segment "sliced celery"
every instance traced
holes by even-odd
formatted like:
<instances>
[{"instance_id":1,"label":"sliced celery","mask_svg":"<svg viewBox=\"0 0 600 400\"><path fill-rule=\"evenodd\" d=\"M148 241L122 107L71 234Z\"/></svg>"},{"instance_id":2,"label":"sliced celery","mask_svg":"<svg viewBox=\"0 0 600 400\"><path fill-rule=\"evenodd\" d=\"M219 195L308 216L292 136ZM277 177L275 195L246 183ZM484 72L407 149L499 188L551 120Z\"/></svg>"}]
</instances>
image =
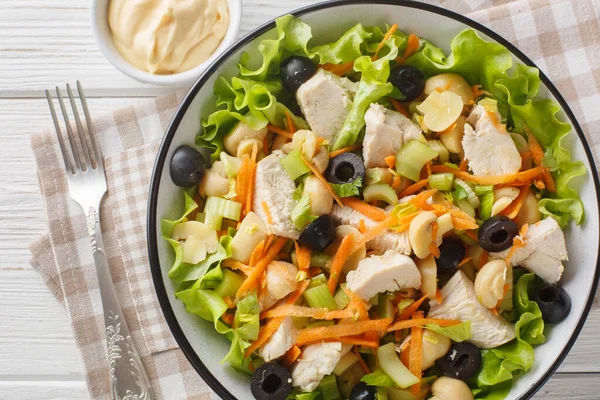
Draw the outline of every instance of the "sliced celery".
<instances>
[{"instance_id":1,"label":"sliced celery","mask_svg":"<svg viewBox=\"0 0 600 400\"><path fill-rule=\"evenodd\" d=\"M309 288L315 287L325 283L327 283L327 279L325 275L322 273L311 278L311 281L309 285Z\"/></svg>"},{"instance_id":2,"label":"sliced celery","mask_svg":"<svg viewBox=\"0 0 600 400\"><path fill-rule=\"evenodd\" d=\"M419 382L419 378L413 375L404 365L400 360L396 352L394 343L390 342L383 346L378 347L376 351L377 361L381 369L401 388L406 388Z\"/></svg>"},{"instance_id":3,"label":"sliced celery","mask_svg":"<svg viewBox=\"0 0 600 400\"><path fill-rule=\"evenodd\" d=\"M236 177L241 166L241 159L229 155L224 151L220 153L220 159L222 163L223 167L225 171L229 177Z\"/></svg>"},{"instance_id":4,"label":"sliced celery","mask_svg":"<svg viewBox=\"0 0 600 400\"><path fill-rule=\"evenodd\" d=\"M391 171L387 168L367 168L366 171L366 175L365 184L370 185L382 183L388 184L392 183L392 175Z\"/></svg>"},{"instance_id":5,"label":"sliced celery","mask_svg":"<svg viewBox=\"0 0 600 400\"><path fill-rule=\"evenodd\" d=\"M297 229L301 231L314 219L310 212L311 206L310 195L304 195L296 204L291 213L291 219Z\"/></svg>"},{"instance_id":6,"label":"sliced celery","mask_svg":"<svg viewBox=\"0 0 600 400\"><path fill-rule=\"evenodd\" d=\"M240 219L241 210L242 206L241 203L236 202L222 198L216 197L208 197L206 201L205 209L204 210L205 214L216 213L224 218L231 219L237 221Z\"/></svg>"},{"instance_id":7,"label":"sliced celery","mask_svg":"<svg viewBox=\"0 0 600 400\"><path fill-rule=\"evenodd\" d=\"M228 269L224 268L223 271L223 276L221 281L214 290L214 291L222 297L235 297L236 293L243 283L245 279L239 274Z\"/></svg>"},{"instance_id":8,"label":"sliced celery","mask_svg":"<svg viewBox=\"0 0 600 400\"><path fill-rule=\"evenodd\" d=\"M474 218L475 216L475 210L469 201L465 198L456 201L456 205L463 211L470 216Z\"/></svg>"},{"instance_id":9,"label":"sliced celery","mask_svg":"<svg viewBox=\"0 0 600 400\"><path fill-rule=\"evenodd\" d=\"M324 253L315 252L311 254L311 264L309 264L313 267L325 267L331 259L331 256L328 255Z\"/></svg>"},{"instance_id":10,"label":"sliced celery","mask_svg":"<svg viewBox=\"0 0 600 400\"><path fill-rule=\"evenodd\" d=\"M455 183L456 187L460 186L464 191L467 195L467 198L470 204L475 208L479 207L480 203L479 199L470 184L459 178L456 178Z\"/></svg>"},{"instance_id":11,"label":"sliced celery","mask_svg":"<svg viewBox=\"0 0 600 400\"><path fill-rule=\"evenodd\" d=\"M371 185L366 187L363 192L364 201L369 203L373 201L383 201L388 204L393 205L398 202L398 197L396 191L389 185L382 183Z\"/></svg>"},{"instance_id":12,"label":"sliced celery","mask_svg":"<svg viewBox=\"0 0 600 400\"><path fill-rule=\"evenodd\" d=\"M414 303L414 300L412 299L402 299L397 305L398 313L401 314L405 311L407 307L408 307Z\"/></svg>"},{"instance_id":13,"label":"sliced celery","mask_svg":"<svg viewBox=\"0 0 600 400\"><path fill-rule=\"evenodd\" d=\"M352 352L350 352L343 355L334 368L333 372L336 376L340 376L355 364L359 362L359 357Z\"/></svg>"},{"instance_id":14,"label":"sliced celery","mask_svg":"<svg viewBox=\"0 0 600 400\"><path fill-rule=\"evenodd\" d=\"M446 191L452 190L453 185L454 181L454 174L450 173L436 173L438 174L433 174L428 177L428 182L431 189L436 189Z\"/></svg>"},{"instance_id":15,"label":"sliced celery","mask_svg":"<svg viewBox=\"0 0 600 400\"><path fill-rule=\"evenodd\" d=\"M438 153L439 160L441 163L445 163L449 161L449 152L446 148L442 143L441 141L437 140L429 140L428 142L428 146Z\"/></svg>"},{"instance_id":16,"label":"sliced celery","mask_svg":"<svg viewBox=\"0 0 600 400\"><path fill-rule=\"evenodd\" d=\"M392 213L394 214L399 218L412 214L419 210L412 203L408 202L400 204L398 204L393 208Z\"/></svg>"},{"instance_id":17,"label":"sliced celery","mask_svg":"<svg viewBox=\"0 0 600 400\"><path fill-rule=\"evenodd\" d=\"M298 329L302 329L306 327L310 322L311 318L307 317L292 317L294 326Z\"/></svg>"},{"instance_id":18,"label":"sliced celery","mask_svg":"<svg viewBox=\"0 0 600 400\"><path fill-rule=\"evenodd\" d=\"M287 155L280 159L280 162L292 180L295 180L306 173L310 172L310 169L303 160L300 151L294 150Z\"/></svg>"},{"instance_id":19,"label":"sliced celery","mask_svg":"<svg viewBox=\"0 0 600 400\"><path fill-rule=\"evenodd\" d=\"M379 294L379 300L378 304L376 308L379 318L389 318L393 319L395 315L395 308L390 295L384 294Z\"/></svg>"},{"instance_id":20,"label":"sliced celery","mask_svg":"<svg viewBox=\"0 0 600 400\"><path fill-rule=\"evenodd\" d=\"M196 214L195 220L199 222L205 222L206 214L200 212Z\"/></svg>"},{"instance_id":21,"label":"sliced celery","mask_svg":"<svg viewBox=\"0 0 600 400\"><path fill-rule=\"evenodd\" d=\"M332 374L324 377L321 381L318 387L324 400L342 400L339 390L337 385L336 376Z\"/></svg>"},{"instance_id":22,"label":"sliced celery","mask_svg":"<svg viewBox=\"0 0 600 400\"><path fill-rule=\"evenodd\" d=\"M356 363L340 376L337 377L338 387L341 395L346 399L350 398L351 391L354 387L361 379L365 374L365 373L361 365L358 363Z\"/></svg>"},{"instance_id":23,"label":"sliced celery","mask_svg":"<svg viewBox=\"0 0 600 400\"><path fill-rule=\"evenodd\" d=\"M338 309L338 306L330 292L326 284L320 284L320 285L307 289L303 294L304 298L310 307L315 308L326 308L330 310L334 310Z\"/></svg>"},{"instance_id":24,"label":"sliced celery","mask_svg":"<svg viewBox=\"0 0 600 400\"><path fill-rule=\"evenodd\" d=\"M413 140L403 146L398 152L396 156L396 169L399 174L415 182L420 180L420 174L422 169L428 161L432 160L438 156L438 153L425 144L415 140Z\"/></svg>"},{"instance_id":25,"label":"sliced celery","mask_svg":"<svg viewBox=\"0 0 600 400\"><path fill-rule=\"evenodd\" d=\"M215 213L208 213L210 214L206 214L204 223L208 226L218 231L221 230L223 216L220 215Z\"/></svg>"},{"instance_id":26,"label":"sliced celery","mask_svg":"<svg viewBox=\"0 0 600 400\"><path fill-rule=\"evenodd\" d=\"M345 292L342 287L340 287L335 294L334 299L339 309L343 309L349 304L350 300L350 299Z\"/></svg>"},{"instance_id":27,"label":"sliced celery","mask_svg":"<svg viewBox=\"0 0 600 400\"><path fill-rule=\"evenodd\" d=\"M480 201L479 212L479 218L484 221L490 218L492 208L494 200L493 186L476 186L474 190Z\"/></svg>"}]
</instances>

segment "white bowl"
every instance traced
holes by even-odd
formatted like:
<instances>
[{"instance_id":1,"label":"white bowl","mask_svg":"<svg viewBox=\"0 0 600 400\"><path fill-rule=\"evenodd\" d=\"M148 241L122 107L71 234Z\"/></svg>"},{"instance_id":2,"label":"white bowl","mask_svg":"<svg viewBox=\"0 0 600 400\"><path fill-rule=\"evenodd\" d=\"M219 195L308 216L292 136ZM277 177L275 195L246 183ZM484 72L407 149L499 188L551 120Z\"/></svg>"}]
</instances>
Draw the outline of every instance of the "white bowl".
<instances>
[{"instance_id":1,"label":"white bowl","mask_svg":"<svg viewBox=\"0 0 600 400\"><path fill-rule=\"evenodd\" d=\"M137 68L128 62L116 48L108 22L108 7L111 0L92 0L91 13L91 24L94 37L99 48L104 57L116 68L128 76L141 82L146 83L169 86L179 86L191 83L197 79L202 73L223 51L231 46L237 38L239 32L242 14L242 0L227 0L227 4L230 17L230 22L226 34L218 47L208 60L187 71L174 74L166 74L162 75L150 73Z\"/></svg>"},{"instance_id":2,"label":"white bowl","mask_svg":"<svg viewBox=\"0 0 600 400\"><path fill-rule=\"evenodd\" d=\"M194 142L194 136L200 131L200 120L216 108L213 85L218 75L230 76L236 73L236 65L243 51L258 55L257 45L262 38L275 38L274 23L270 22L246 36L218 58L205 72L190 91L172 120L159 151L151 184L148 217L148 247L155 287L165 316L177 341L196 370L223 399L250 399L249 378L219 362L229 349L229 342L213 329L212 324L187 313L184 305L174 297L175 287L166 274L173 261L172 248L159 236L160 218L174 219L180 216L182 209L181 190L174 185L169 176L168 161L176 148L183 144ZM579 190L586 209L586 222L581 226L571 226L566 237L570 260L567 264L562 283L572 299L572 310L564 322L546 330L547 342L535 348L535 363L529 372L517 379L508 399L528 399L539 389L558 367L575 341L584 323L592 303L600 272L598 248L599 239L598 176L589 147L575 118L564 99L544 74L540 71L542 81L541 96L556 100L562 107L561 117L573 124L574 132L568 142L574 158L584 162L589 174L580 182ZM321 3L292 12L311 26L314 38L325 41L335 40L358 21L366 25L398 24L403 31L416 33L449 51L450 39L466 28L474 28L483 38L501 43L512 52L515 60L530 65L534 63L506 40L483 26L465 17L444 9L413 1L393 0L352 0Z\"/></svg>"}]
</instances>

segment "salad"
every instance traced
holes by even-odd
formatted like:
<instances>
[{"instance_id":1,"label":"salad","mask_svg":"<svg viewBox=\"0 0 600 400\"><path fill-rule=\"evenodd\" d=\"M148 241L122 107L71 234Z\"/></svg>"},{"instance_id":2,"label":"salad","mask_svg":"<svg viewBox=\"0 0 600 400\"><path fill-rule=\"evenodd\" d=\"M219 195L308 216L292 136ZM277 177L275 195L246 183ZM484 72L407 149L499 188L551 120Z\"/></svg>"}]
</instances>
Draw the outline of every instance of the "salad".
<instances>
[{"instance_id":1,"label":"salad","mask_svg":"<svg viewBox=\"0 0 600 400\"><path fill-rule=\"evenodd\" d=\"M514 63L510 52L501 45L483 40L470 28L453 38L449 56L424 38L401 32L397 26L353 26L335 42L316 45L309 26L290 15L276 20L276 38L261 41L258 56L242 55L237 76L220 76L214 87L216 111L204 118L195 146L181 146L174 152L170 166L171 179L182 189L185 212L178 220L162 220L162 233L176 254L168 276L179 285L176 294L190 312L210 322L232 345L222 361L253 376L249 390L256 399L391 399L504 399L517 376L527 373L534 361L533 346L543 343L545 325L561 322L570 311L570 298L559 282L568 256L563 231L571 221L580 225L584 219L583 203L569 181L587 171L560 143L572 128L557 118L558 104L538 97L541 82L536 68Z\"/></svg>"}]
</instances>

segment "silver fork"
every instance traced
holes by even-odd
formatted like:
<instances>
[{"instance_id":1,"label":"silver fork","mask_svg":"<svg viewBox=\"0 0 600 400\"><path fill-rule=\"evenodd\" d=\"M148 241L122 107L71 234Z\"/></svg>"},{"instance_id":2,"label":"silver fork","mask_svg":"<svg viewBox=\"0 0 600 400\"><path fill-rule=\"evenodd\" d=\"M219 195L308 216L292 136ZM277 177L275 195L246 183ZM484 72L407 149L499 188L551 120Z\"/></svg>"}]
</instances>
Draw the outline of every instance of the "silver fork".
<instances>
[{"instance_id":1,"label":"silver fork","mask_svg":"<svg viewBox=\"0 0 600 400\"><path fill-rule=\"evenodd\" d=\"M69 144L69 148L66 146L50 92L46 90L46 96L52 116L66 172L70 197L82 207L86 216L88 230L91 241L91 248L96 267L105 321L109 372L111 391L115 400L149 400L153 398L148 377L132 339L116 295L106 258L100 227L99 212L100 204L107 190L107 183L100 149L96 139L85 96L81 85L78 80L77 89L87 125L87 132L83 127L71 88L67 83L66 87L76 126L77 135L74 134L60 89L56 86L56 93L65 124L67 134L66 140Z\"/></svg>"}]
</instances>

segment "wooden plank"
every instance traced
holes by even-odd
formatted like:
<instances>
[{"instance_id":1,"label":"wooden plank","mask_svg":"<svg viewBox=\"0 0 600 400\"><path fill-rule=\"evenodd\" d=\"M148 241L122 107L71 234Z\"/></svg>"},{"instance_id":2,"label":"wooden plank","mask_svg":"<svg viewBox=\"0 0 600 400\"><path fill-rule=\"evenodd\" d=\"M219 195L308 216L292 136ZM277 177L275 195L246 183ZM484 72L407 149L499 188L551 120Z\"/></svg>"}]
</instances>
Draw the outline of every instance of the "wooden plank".
<instances>
[{"instance_id":1,"label":"wooden plank","mask_svg":"<svg viewBox=\"0 0 600 400\"><path fill-rule=\"evenodd\" d=\"M88 400L89 397L85 381L41 381L33 380L11 381L0 381L0 396L5 399L42 400Z\"/></svg>"},{"instance_id":2,"label":"wooden plank","mask_svg":"<svg viewBox=\"0 0 600 400\"><path fill-rule=\"evenodd\" d=\"M89 97L116 96L128 97L137 96L154 96L172 91L174 87L160 87L142 84L124 75L105 60L96 45L90 27L89 1L73 0L62 0L58 2L49 2L45 0L3 0L0 9L0 80L0 97L42 97L44 89L62 82L70 82L76 78L82 81ZM263 0L244 0L244 11L240 35L244 35L257 26L269 20L296 8L313 3L309 0L268 1Z\"/></svg>"}]
</instances>

